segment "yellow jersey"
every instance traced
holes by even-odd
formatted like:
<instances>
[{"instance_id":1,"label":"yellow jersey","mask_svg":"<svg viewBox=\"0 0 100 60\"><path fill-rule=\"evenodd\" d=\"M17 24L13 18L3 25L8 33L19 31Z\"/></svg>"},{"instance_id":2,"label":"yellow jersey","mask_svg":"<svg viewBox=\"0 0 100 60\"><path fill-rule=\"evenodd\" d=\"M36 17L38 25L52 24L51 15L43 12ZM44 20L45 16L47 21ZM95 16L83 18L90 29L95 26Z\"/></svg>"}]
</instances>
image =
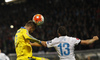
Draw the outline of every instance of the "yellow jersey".
<instances>
[{"instance_id":1,"label":"yellow jersey","mask_svg":"<svg viewBox=\"0 0 100 60\"><path fill-rule=\"evenodd\" d=\"M23 60L27 60L29 58L27 57L32 57L32 48L30 44L29 45L31 39L32 40L37 40L29 34L28 30L23 27L22 27L18 30L17 31L17 32L15 36L15 47L17 56L17 60L21 60L19 59Z\"/></svg>"}]
</instances>

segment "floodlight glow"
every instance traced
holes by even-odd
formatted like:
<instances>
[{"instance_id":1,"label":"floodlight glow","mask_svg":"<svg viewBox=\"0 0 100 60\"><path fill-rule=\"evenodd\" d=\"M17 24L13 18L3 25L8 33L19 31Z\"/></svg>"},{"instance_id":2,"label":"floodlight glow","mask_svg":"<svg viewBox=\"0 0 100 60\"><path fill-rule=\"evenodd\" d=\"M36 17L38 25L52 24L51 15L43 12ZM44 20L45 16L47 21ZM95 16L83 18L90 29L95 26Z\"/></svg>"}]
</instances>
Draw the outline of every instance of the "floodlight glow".
<instances>
[{"instance_id":1,"label":"floodlight glow","mask_svg":"<svg viewBox=\"0 0 100 60\"><path fill-rule=\"evenodd\" d=\"M10 2L14 0L12 0L5 0L5 2Z\"/></svg>"},{"instance_id":2,"label":"floodlight glow","mask_svg":"<svg viewBox=\"0 0 100 60\"><path fill-rule=\"evenodd\" d=\"M10 28L14 28L14 26L12 25L10 25Z\"/></svg>"}]
</instances>

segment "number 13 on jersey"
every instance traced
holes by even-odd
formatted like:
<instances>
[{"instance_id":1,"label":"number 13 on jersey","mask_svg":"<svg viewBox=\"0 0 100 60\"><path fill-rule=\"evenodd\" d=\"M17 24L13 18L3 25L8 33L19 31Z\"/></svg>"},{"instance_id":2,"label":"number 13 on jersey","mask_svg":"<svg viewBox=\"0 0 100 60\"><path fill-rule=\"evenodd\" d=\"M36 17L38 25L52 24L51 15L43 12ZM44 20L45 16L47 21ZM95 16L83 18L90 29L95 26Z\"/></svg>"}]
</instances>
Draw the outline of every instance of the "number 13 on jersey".
<instances>
[{"instance_id":1,"label":"number 13 on jersey","mask_svg":"<svg viewBox=\"0 0 100 60\"><path fill-rule=\"evenodd\" d=\"M68 43L60 43L58 46L60 49L61 56L65 55L69 55L70 53L69 45L70 46Z\"/></svg>"}]
</instances>

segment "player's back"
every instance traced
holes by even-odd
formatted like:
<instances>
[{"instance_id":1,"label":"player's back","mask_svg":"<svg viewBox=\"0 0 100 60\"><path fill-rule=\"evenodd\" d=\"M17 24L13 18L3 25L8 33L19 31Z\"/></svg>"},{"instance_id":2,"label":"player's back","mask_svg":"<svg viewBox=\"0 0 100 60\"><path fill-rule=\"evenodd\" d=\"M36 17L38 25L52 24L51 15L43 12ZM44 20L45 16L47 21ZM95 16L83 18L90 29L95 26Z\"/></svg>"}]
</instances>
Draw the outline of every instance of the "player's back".
<instances>
[{"instance_id":1,"label":"player's back","mask_svg":"<svg viewBox=\"0 0 100 60\"><path fill-rule=\"evenodd\" d=\"M79 40L78 40L75 38L70 37L66 36L62 36L53 40L55 43L53 44L53 48L54 46L58 53L58 57L59 56L61 60L75 60L74 53L74 48L75 44L77 44L81 41Z\"/></svg>"},{"instance_id":2,"label":"player's back","mask_svg":"<svg viewBox=\"0 0 100 60\"><path fill-rule=\"evenodd\" d=\"M26 35L28 34L27 30L23 27L21 27L17 32L15 36L15 45L17 57L17 60L19 59L28 58L26 57L31 57L32 55L32 48L30 44L29 43L30 41L25 39L25 37L28 37Z\"/></svg>"}]
</instances>

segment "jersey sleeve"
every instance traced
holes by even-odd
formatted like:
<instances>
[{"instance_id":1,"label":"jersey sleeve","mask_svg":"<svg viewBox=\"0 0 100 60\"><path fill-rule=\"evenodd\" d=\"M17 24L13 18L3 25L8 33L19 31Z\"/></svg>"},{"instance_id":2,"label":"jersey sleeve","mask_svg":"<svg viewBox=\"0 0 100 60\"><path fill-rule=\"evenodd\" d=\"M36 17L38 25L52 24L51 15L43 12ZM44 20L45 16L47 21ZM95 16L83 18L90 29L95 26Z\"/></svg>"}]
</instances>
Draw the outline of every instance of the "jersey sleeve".
<instances>
[{"instance_id":1,"label":"jersey sleeve","mask_svg":"<svg viewBox=\"0 0 100 60\"><path fill-rule=\"evenodd\" d=\"M72 42L76 45L77 45L82 41L78 38L71 37Z\"/></svg>"},{"instance_id":2,"label":"jersey sleeve","mask_svg":"<svg viewBox=\"0 0 100 60\"><path fill-rule=\"evenodd\" d=\"M55 45L55 40L58 38L55 38L50 41L47 41L46 43L48 48L53 47L54 43Z\"/></svg>"},{"instance_id":3,"label":"jersey sleeve","mask_svg":"<svg viewBox=\"0 0 100 60\"><path fill-rule=\"evenodd\" d=\"M26 40L31 40L29 41L35 42L40 41L29 34L28 30L24 29L23 31L23 35Z\"/></svg>"}]
</instances>

